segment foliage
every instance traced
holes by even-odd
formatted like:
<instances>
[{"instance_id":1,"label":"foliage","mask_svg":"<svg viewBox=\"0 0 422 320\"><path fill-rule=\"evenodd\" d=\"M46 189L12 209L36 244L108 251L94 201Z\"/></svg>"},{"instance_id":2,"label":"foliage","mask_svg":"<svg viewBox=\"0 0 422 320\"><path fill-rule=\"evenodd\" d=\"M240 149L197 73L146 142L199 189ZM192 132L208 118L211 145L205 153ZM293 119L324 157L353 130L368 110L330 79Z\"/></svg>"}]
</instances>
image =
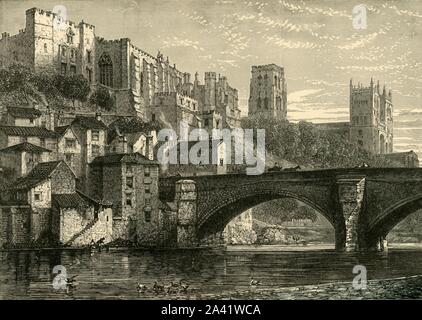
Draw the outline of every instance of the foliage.
<instances>
[{"instance_id":1,"label":"foliage","mask_svg":"<svg viewBox=\"0 0 422 320\"><path fill-rule=\"evenodd\" d=\"M106 88L102 87L98 87L93 93L90 98L90 102L93 104L97 105L104 109L108 111L112 109L113 104L113 100L109 92Z\"/></svg>"},{"instance_id":2,"label":"foliage","mask_svg":"<svg viewBox=\"0 0 422 320\"><path fill-rule=\"evenodd\" d=\"M31 72L29 68L20 64L13 64L8 69L4 69L0 70L0 91L4 92L8 92L18 90L25 91L27 83L29 82L31 76Z\"/></svg>"},{"instance_id":3,"label":"foliage","mask_svg":"<svg viewBox=\"0 0 422 320\"><path fill-rule=\"evenodd\" d=\"M88 82L82 75L78 74L79 75L71 74L67 74L65 75L56 75L55 79L55 83L58 89L63 96L68 99L72 100L74 105L76 99L77 100L82 102L86 101L88 96L90 92L90 87Z\"/></svg>"}]
</instances>

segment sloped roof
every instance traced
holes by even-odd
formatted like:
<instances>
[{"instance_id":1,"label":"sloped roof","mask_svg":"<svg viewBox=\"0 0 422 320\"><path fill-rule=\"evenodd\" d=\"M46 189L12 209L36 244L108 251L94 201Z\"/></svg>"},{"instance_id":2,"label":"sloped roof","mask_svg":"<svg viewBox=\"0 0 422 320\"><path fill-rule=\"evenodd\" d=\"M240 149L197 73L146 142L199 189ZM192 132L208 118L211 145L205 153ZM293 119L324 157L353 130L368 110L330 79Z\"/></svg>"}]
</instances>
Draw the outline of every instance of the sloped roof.
<instances>
[{"instance_id":1,"label":"sloped roof","mask_svg":"<svg viewBox=\"0 0 422 320\"><path fill-rule=\"evenodd\" d=\"M70 194L53 194L52 198L53 200L59 207L64 208L72 208L87 207L90 205L89 204L82 196L77 193L74 193Z\"/></svg>"},{"instance_id":2,"label":"sloped roof","mask_svg":"<svg viewBox=\"0 0 422 320\"><path fill-rule=\"evenodd\" d=\"M69 125L65 126L59 126L54 128L54 130L58 135L63 136L66 131L69 127Z\"/></svg>"},{"instance_id":3,"label":"sloped roof","mask_svg":"<svg viewBox=\"0 0 422 320\"><path fill-rule=\"evenodd\" d=\"M40 110L32 108L18 107L8 107L7 109L8 113L14 117L19 118L25 118L34 119L40 117L42 114Z\"/></svg>"},{"instance_id":4,"label":"sloped roof","mask_svg":"<svg viewBox=\"0 0 422 320\"><path fill-rule=\"evenodd\" d=\"M36 165L29 173L29 174L24 177L20 178L15 182L9 186L9 189L15 189L13 190L23 189L27 189L32 187L49 178L58 166L62 164L66 166L71 170L64 161L59 161L43 162ZM74 174L72 170L73 176Z\"/></svg>"},{"instance_id":5,"label":"sloped roof","mask_svg":"<svg viewBox=\"0 0 422 320\"><path fill-rule=\"evenodd\" d=\"M141 154L139 153L125 153L127 154L121 153L123 154L111 154L103 156L96 157L91 163L93 165L105 165L121 163L127 163L140 164L153 165L158 164L158 162L154 160L150 160Z\"/></svg>"},{"instance_id":6,"label":"sloped roof","mask_svg":"<svg viewBox=\"0 0 422 320\"><path fill-rule=\"evenodd\" d=\"M52 151L43 147L32 144L27 142L23 142L23 143L18 144L7 147L0 150L0 152L26 152L35 153L52 152Z\"/></svg>"},{"instance_id":7,"label":"sloped roof","mask_svg":"<svg viewBox=\"0 0 422 320\"><path fill-rule=\"evenodd\" d=\"M57 138L57 133L53 131L47 129L43 127L31 127L9 126L0 126L0 131L3 131L6 135L11 136L25 136L23 137L33 136L43 138Z\"/></svg>"},{"instance_id":8,"label":"sloped roof","mask_svg":"<svg viewBox=\"0 0 422 320\"><path fill-rule=\"evenodd\" d=\"M85 128L90 129L108 130L108 129L107 125L103 122L99 120L98 120L94 117L81 116L77 116L72 122L72 124L77 124Z\"/></svg>"}]
</instances>

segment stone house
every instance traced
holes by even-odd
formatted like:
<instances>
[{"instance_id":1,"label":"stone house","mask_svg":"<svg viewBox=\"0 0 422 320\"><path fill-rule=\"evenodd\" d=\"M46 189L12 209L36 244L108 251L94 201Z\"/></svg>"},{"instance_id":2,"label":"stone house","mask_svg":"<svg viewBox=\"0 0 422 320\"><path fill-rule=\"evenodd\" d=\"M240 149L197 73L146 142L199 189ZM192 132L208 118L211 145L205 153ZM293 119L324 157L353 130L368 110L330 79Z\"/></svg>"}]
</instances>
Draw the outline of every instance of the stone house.
<instances>
[{"instance_id":1,"label":"stone house","mask_svg":"<svg viewBox=\"0 0 422 320\"><path fill-rule=\"evenodd\" d=\"M81 190L86 190L87 184L86 178L88 175L89 165L95 157L104 156L107 143L107 132L108 128L101 118L98 113L97 116L93 117L77 116L70 125L80 145L80 168L75 168L79 175L79 183L78 188Z\"/></svg>"},{"instance_id":2,"label":"stone house","mask_svg":"<svg viewBox=\"0 0 422 320\"><path fill-rule=\"evenodd\" d=\"M52 160L50 157L52 153L52 151L42 147L32 144L28 142L24 142L18 144L7 147L0 150L0 167L4 168L8 168L12 169L15 173L16 178L24 176L34 168L38 164L41 162L46 162Z\"/></svg>"},{"instance_id":3,"label":"stone house","mask_svg":"<svg viewBox=\"0 0 422 320\"><path fill-rule=\"evenodd\" d=\"M58 135L57 146L58 151L57 156L57 160L64 160L75 173L78 178L80 178L84 172L81 171L81 163L82 159L81 152L81 145L78 138L75 133L71 126L66 126L55 127L55 131Z\"/></svg>"},{"instance_id":4,"label":"stone house","mask_svg":"<svg viewBox=\"0 0 422 320\"><path fill-rule=\"evenodd\" d=\"M55 157L57 153L57 133L53 131L47 129L43 127L31 127L9 126L0 126L0 148L3 148L21 143L26 142L45 148L52 151L52 157Z\"/></svg>"},{"instance_id":5,"label":"stone house","mask_svg":"<svg viewBox=\"0 0 422 320\"><path fill-rule=\"evenodd\" d=\"M52 198L53 200L52 228L52 232L60 243L75 246L81 246L89 244L92 240L96 242L103 238L105 243L111 242L112 236L112 214L111 203L95 200L80 192L78 191L68 194L54 194Z\"/></svg>"},{"instance_id":6,"label":"stone house","mask_svg":"<svg viewBox=\"0 0 422 320\"><path fill-rule=\"evenodd\" d=\"M159 219L158 180L158 176L159 166L157 162L150 160L138 153L133 153L129 154L111 154L104 156L97 157L92 161L89 179L90 184L89 189L93 198L107 199L113 203L113 238L129 240L136 242L142 245L155 245L159 237L159 229L160 223Z\"/></svg>"},{"instance_id":7,"label":"stone house","mask_svg":"<svg viewBox=\"0 0 422 320\"><path fill-rule=\"evenodd\" d=\"M63 243L61 244L78 245L88 244L92 239L97 241L101 238L110 239L111 226L111 204L106 204L88 197L76 191L75 175L68 165L63 161L41 162L28 174L11 184L2 195L1 207L1 216L4 223L0 238L2 243L25 244L31 241L39 241L47 237Z\"/></svg>"},{"instance_id":8,"label":"stone house","mask_svg":"<svg viewBox=\"0 0 422 320\"><path fill-rule=\"evenodd\" d=\"M14 126L23 126L21 127L29 126L27 127L34 126L41 126L41 116L42 114L40 110L34 108L20 107L8 107L5 117L3 117L2 121L5 125Z\"/></svg>"}]
</instances>

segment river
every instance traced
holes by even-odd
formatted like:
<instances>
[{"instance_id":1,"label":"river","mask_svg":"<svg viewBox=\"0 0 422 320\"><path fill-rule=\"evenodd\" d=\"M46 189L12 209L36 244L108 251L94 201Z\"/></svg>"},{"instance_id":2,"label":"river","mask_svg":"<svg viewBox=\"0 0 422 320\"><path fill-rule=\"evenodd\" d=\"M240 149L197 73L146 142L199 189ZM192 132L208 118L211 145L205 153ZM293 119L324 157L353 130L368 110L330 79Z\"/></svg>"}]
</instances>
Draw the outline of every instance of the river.
<instances>
[{"instance_id":1,"label":"river","mask_svg":"<svg viewBox=\"0 0 422 320\"><path fill-rule=\"evenodd\" d=\"M284 288L295 288L299 286L316 285L331 283L351 282L355 276L351 271L356 264L366 266L368 280L385 279L422 275L422 247L402 246L390 249L386 252L360 254L356 253L338 253L328 246L298 247L285 247L269 246L263 247L251 246L249 247L229 247L221 249L152 251L145 250L112 249L108 252L97 252L93 254L83 250L60 250L0 252L0 299L169 299L186 298L193 299L227 297L251 290L250 277L261 282L259 289L269 291ZM182 279L190 286L185 294L174 293L169 295L148 293L140 294L137 290L137 282L151 287L154 281L167 285L172 281L178 283ZM54 277L53 268L58 265L66 267L67 277L76 276L77 286L69 292L54 289L52 284Z\"/></svg>"}]
</instances>

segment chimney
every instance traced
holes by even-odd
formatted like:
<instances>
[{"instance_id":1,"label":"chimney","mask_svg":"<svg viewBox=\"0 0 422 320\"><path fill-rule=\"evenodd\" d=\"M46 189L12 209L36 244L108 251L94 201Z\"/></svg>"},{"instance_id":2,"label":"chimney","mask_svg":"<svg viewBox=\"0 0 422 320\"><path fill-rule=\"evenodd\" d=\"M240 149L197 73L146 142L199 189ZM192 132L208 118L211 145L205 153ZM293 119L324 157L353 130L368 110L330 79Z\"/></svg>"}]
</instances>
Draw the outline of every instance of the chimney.
<instances>
[{"instance_id":1,"label":"chimney","mask_svg":"<svg viewBox=\"0 0 422 320\"><path fill-rule=\"evenodd\" d=\"M124 136L120 137L120 138L122 146L122 153L126 153L124 154L128 153L128 145L126 136Z\"/></svg>"},{"instance_id":2,"label":"chimney","mask_svg":"<svg viewBox=\"0 0 422 320\"><path fill-rule=\"evenodd\" d=\"M146 157L150 160L154 160L153 143L153 135L150 134L146 136L146 146L145 153L146 151L145 157Z\"/></svg>"},{"instance_id":3,"label":"chimney","mask_svg":"<svg viewBox=\"0 0 422 320\"><path fill-rule=\"evenodd\" d=\"M47 107L46 114L46 128L49 130L54 131L55 127L55 115L49 107Z\"/></svg>"},{"instance_id":4,"label":"chimney","mask_svg":"<svg viewBox=\"0 0 422 320\"><path fill-rule=\"evenodd\" d=\"M96 112L95 116L96 120L101 121L101 112Z\"/></svg>"}]
</instances>

